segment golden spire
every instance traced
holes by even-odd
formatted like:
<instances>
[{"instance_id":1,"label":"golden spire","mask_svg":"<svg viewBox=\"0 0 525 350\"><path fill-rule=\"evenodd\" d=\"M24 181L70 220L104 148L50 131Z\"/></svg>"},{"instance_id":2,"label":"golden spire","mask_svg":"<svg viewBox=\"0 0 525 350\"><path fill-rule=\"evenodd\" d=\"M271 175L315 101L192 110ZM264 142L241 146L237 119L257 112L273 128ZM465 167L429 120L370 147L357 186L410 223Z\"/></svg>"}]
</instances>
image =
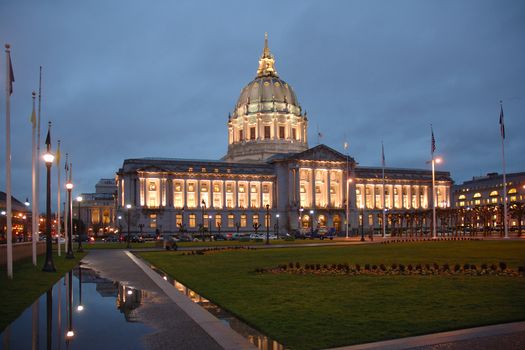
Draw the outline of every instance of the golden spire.
<instances>
[{"instance_id":1,"label":"golden spire","mask_svg":"<svg viewBox=\"0 0 525 350\"><path fill-rule=\"evenodd\" d=\"M279 77L275 69L275 60L269 49L268 44L268 35L269 34L265 33L265 40L263 52L261 57L259 61L259 66L257 72L257 77L272 76Z\"/></svg>"}]
</instances>

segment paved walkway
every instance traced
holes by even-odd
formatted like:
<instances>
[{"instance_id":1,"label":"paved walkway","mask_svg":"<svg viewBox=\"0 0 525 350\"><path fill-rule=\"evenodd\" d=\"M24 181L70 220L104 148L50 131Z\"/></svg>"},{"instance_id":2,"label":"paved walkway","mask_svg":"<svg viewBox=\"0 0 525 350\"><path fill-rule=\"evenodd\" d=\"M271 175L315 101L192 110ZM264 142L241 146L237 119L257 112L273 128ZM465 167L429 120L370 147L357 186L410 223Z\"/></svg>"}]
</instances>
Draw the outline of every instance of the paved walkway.
<instances>
[{"instance_id":1,"label":"paved walkway","mask_svg":"<svg viewBox=\"0 0 525 350\"><path fill-rule=\"evenodd\" d=\"M186 349L190 350L205 349L213 350L226 349L230 350L255 349L249 342L213 316L181 294L141 261L129 252L120 250L92 250L81 262L86 266L98 272L102 277L121 282L133 287L147 292L140 307L136 309L138 318L145 324L153 328L157 331L145 337L145 347L149 349Z\"/></svg>"}]
</instances>

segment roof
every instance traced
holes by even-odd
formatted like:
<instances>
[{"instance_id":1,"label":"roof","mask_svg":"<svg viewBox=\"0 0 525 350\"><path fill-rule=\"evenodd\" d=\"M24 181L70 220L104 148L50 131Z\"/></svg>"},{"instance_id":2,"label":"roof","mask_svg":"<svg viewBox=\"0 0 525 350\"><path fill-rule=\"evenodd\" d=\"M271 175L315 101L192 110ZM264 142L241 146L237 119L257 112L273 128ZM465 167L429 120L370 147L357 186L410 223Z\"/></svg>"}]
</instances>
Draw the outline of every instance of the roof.
<instances>
[{"instance_id":1,"label":"roof","mask_svg":"<svg viewBox=\"0 0 525 350\"><path fill-rule=\"evenodd\" d=\"M12 210L15 211L20 211L27 212L28 210L24 203L20 202L19 200L12 196L11 195L12 201L11 199ZM6 207L6 193L1 191L0 192L0 208L5 209Z\"/></svg>"}]
</instances>

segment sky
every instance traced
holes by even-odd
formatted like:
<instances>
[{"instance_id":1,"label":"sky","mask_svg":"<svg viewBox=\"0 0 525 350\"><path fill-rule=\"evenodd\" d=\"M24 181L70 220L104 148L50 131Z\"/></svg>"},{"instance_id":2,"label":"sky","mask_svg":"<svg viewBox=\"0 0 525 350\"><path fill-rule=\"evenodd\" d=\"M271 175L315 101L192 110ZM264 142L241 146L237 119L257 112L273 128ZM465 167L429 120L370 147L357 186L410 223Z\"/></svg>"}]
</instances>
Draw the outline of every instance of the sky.
<instances>
[{"instance_id":1,"label":"sky","mask_svg":"<svg viewBox=\"0 0 525 350\"><path fill-rule=\"evenodd\" d=\"M48 121L52 121L53 149L61 139L62 162L66 151L71 156L76 193L91 193L99 178L113 178L125 159L147 157L219 159L227 152L227 120L243 87L255 78L266 31L280 78L291 85L309 119L309 147L315 146L318 141L342 152L345 140L349 143L349 153L362 166L381 166L381 140L384 144L386 163L389 167L428 169L432 124L436 142L436 154L445 160L437 169L449 171L456 184L490 172L502 172L502 145L499 125L500 99L503 103L506 130L505 151L507 173L525 171L525 2L520 0L360 1L142 1L128 0L52 1L0 0L0 41L11 44L15 81L11 104L12 194L22 201L31 195L31 92L38 89L39 66L43 67L41 130L43 143ZM5 53L3 49L0 56L0 77L2 89L0 100L0 189L5 192ZM42 187L45 171L42 165ZM51 174L56 179L56 167Z\"/></svg>"}]
</instances>

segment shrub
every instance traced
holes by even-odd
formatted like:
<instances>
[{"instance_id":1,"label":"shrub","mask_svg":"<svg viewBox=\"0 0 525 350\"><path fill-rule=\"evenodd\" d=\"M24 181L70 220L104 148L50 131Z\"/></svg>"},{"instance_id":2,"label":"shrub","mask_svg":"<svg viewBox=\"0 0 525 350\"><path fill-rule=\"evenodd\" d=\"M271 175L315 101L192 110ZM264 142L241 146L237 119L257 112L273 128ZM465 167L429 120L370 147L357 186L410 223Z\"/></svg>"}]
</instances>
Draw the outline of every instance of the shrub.
<instances>
[{"instance_id":1,"label":"shrub","mask_svg":"<svg viewBox=\"0 0 525 350\"><path fill-rule=\"evenodd\" d=\"M483 270L487 270L488 267L486 263L482 263L484 264L481 264L481 269Z\"/></svg>"},{"instance_id":2,"label":"shrub","mask_svg":"<svg viewBox=\"0 0 525 350\"><path fill-rule=\"evenodd\" d=\"M507 264L504 262L500 262L499 265L500 269L503 271L507 269Z\"/></svg>"},{"instance_id":3,"label":"shrub","mask_svg":"<svg viewBox=\"0 0 525 350\"><path fill-rule=\"evenodd\" d=\"M317 269L315 270L320 270L321 269L321 265L320 264L316 264L315 268Z\"/></svg>"},{"instance_id":4,"label":"shrub","mask_svg":"<svg viewBox=\"0 0 525 350\"><path fill-rule=\"evenodd\" d=\"M446 264L443 264L443 271L449 271L449 267L450 268L448 263L444 263Z\"/></svg>"},{"instance_id":5,"label":"shrub","mask_svg":"<svg viewBox=\"0 0 525 350\"><path fill-rule=\"evenodd\" d=\"M296 262L295 265L296 269L299 269L301 266L302 265L298 262Z\"/></svg>"},{"instance_id":6,"label":"shrub","mask_svg":"<svg viewBox=\"0 0 525 350\"><path fill-rule=\"evenodd\" d=\"M397 270L398 266L396 263L393 263L391 267L392 267L392 270Z\"/></svg>"},{"instance_id":7,"label":"shrub","mask_svg":"<svg viewBox=\"0 0 525 350\"><path fill-rule=\"evenodd\" d=\"M434 262L433 265L434 270L439 270L439 265L438 264Z\"/></svg>"},{"instance_id":8,"label":"shrub","mask_svg":"<svg viewBox=\"0 0 525 350\"><path fill-rule=\"evenodd\" d=\"M418 263L418 265L417 263L415 267L416 269L417 270L421 270L422 269L422 265Z\"/></svg>"},{"instance_id":9,"label":"shrub","mask_svg":"<svg viewBox=\"0 0 525 350\"><path fill-rule=\"evenodd\" d=\"M475 264L471 264L470 267L471 270L477 270L477 268Z\"/></svg>"},{"instance_id":10,"label":"shrub","mask_svg":"<svg viewBox=\"0 0 525 350\"><path fill-rule=\"evenodd\" d=\"M332 264L331 267L332 270L336 270L337 269L337 265L336 264Z\"/></svg>"},{"instance_id":11,"label":"shrub","mask_svg":"<svg viewBox=\"0 0 525 350\"><path fill-rule=\"evenodd\" d=\"M375 265L372 265L371 269L372 267L372 271L376 271L378 267L376 266L378 265L373 264Z\"/></svg>"},{"instance_id":12,"label":"shrub","mask_svg":"<svg viewBox=\"0 0 525 350\"><path fill-rule=\"evenodd\" d=\"M380 264L379 268L383 271L386 271L386 266L384 264Z\"/></svg>"},{"instance_id":13,"label":"shrub","mask_svg":"<svg viewBox=\"0 0 525 350\"><path fill-rule=\"evenodd\" d=\"M360 267L361 269L360 264L355 264L355 267L356 271L360 271Z\"/></svg>"},{"instance_id":14,"label":"shrub","mask_svg":"<svg viewBox=\"0 0 525 350\"><path fill-rule=\"evenodd\" d=\"M289 262L288 266L292 269L293 269L294 265L292 262Z\"/></svg>"},{"instance_id":15,"label":"shrub","mask_svg":"<svg viewBox=\"0 0 525 350\"><path fill-rule=\"evenodd\" d=\"M328 269L328 265L327 264L323 264L323 269Z\"/></svg>"},{"instance_id":16,"label":"shrub","mask_svg":"<svg viewBox=\"0 0 525 350\"><path fill-rule=\"evenodd\" d=\"M497 268L496 264L491 264L490 268L492 269L490 270L496 271L497 269Z\"/></svg>"},{"instance_id":17,"label":"shrub","mask_svg":"<svg viewBox=\"0 0 525 350\"><path fill-rule=\"evenodd\" d=\"M370 264L366 263L368 264L365 264L364 269L365 267L365 270L369 271L370 269Z\"/></svg>"},{"instance_id":18,"label":"shrub","mask_svg":"<svg viewBox=\"0 0 525 350\"><path fill-rule=\"evenodd\" d=\"M425 265L425 269L428 270L430 270L430 264L426 263Z\"/></svg>"},{"instance_id":19,"label":"shrub","mask_svg":"<svg viewBox=\"0 0 525 350\"><path fill-rule=\"evenodd\" d=\"M405 265L403 264L399 264L399 268L400 272L404 272L405 270Z\"/></svg>"},{"instance_id":20,"label":"shrub","mask_svg":"<svg viewBox=\"0 0 525 350\"><path fill-rule=\"evenodd\" d=\"M413 269L413 268L412 264L408 264L407 269L409 270L407 271L412 271Z\"/></svg>"},{"instance_id":21,"label":"shrub","mask_svg":"<svg viewBox=\"0 0 525 350\"><path fill-rule=\"evenodd\" d=\"M523 266L519 266L518 269L518 273L523 275L525 272L525 267Z\"/></svg>"},{"instance_id":22,"label":"shrub","mask_svg":"<svg viewBox=\"0 0 525 350\"><path fill-rule=\"evenodd\" d=\"M460 264L455 264L454 267L454 271L457 272L461 269L461 268Z\"/></svg>"}]
</instances>

